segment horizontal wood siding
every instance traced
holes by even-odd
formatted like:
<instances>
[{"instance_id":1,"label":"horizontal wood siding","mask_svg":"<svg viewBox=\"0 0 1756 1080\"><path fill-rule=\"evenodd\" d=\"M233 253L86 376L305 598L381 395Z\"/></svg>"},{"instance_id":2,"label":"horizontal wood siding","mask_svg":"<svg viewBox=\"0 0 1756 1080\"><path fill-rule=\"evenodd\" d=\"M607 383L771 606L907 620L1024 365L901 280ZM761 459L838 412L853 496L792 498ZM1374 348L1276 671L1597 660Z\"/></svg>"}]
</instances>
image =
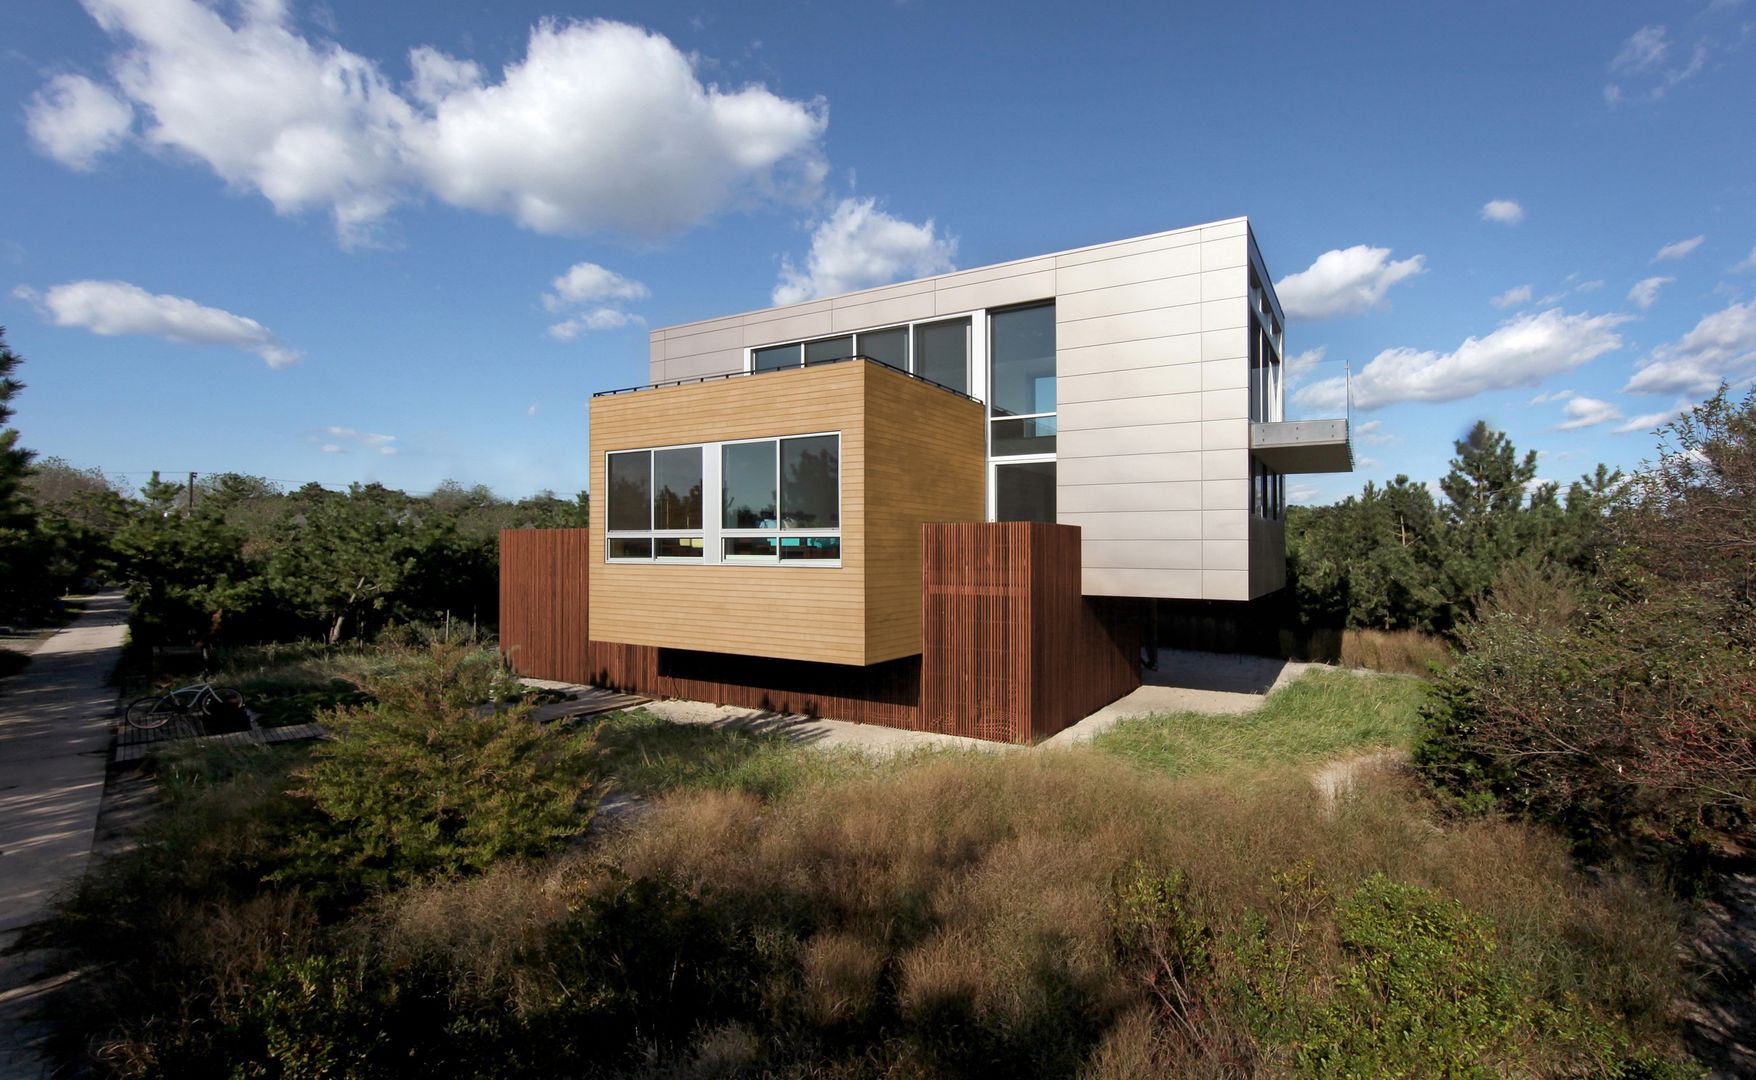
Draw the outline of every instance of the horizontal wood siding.
<instances>
[{"instance_id":1,"label":"horizontal wood siding","mask_svg":"<svg viewBox=\"0 0 1756 1080\"><path fill-rule=\"evenodd\" d=\"M590 494L594 599L591 616L592 640L706 651L852 664L865 664L865 518L864 364L848 363L770 372L710 383L660 388L592 401ZM605 453L616 450L833 431L841 433L842 555L840 568L806 566L609 564L604 562Z\"/></svg>"},{"instance_id":2,"label":"horizontal wood siding","mask_svg":"<svg viewBox=\"0 0 1756 1080\"><path fill-rule=\"evenodd\" d=\"M984 518L986 458L983 406L881 367L867 365L866 429L866 618L867 664L922 652L922 525L931 522L979 522Z\"/></svg>"}]
</instances>

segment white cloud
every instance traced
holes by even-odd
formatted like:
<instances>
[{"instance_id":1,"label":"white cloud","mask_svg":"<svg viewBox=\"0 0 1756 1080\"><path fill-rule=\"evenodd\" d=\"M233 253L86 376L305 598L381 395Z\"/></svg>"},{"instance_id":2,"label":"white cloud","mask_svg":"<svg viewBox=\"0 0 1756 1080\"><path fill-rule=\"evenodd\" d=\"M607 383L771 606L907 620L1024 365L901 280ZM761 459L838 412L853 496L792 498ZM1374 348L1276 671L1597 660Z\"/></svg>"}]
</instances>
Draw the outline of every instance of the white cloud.
<instances>
[{"instance_id":1,"label":"white cloud","mask_svg":"<svg viewBox=\"0 0 1756 1080\"><path fill-rule=\"evenodd\" d=\"M349 445L355 448L384 455L396 454L400 451L392 444L397 440L397 436L365 432L338 426L330 426L313 435L312 441L337 440L323 443L320 451L328 453L351 453Z\"/></svg>"},{"instance_id":2,"label":"white cloud","mask_svg":"<svg viewBox=\"0 0 1756 1080\"><path fill-rule=\"evenodd\" d=\"M1524 211L1521 205L1514 200L1490 200L1483 206L1479 213L1484 220L1507 224L1516 224L1523 220Z\"/></svg>"},{"instance_id":3,"label":"white cloud","mask_svg":"<svg viewBox=\"0 0 1756 1080\"><path fill-rule=\"evenodd\" d=\"M1577 392L1571 389L1560 390L1542 393L1532 398L1528 404L1537 405L1560 401L1564 401L1577 396Z\"/></svg>"},{"instance_id":4,"label":"white cloud","mask_svg":"<svg viewBox=\"0 0 1756 1080\"><path fill-rule=\"evenodd\" d=\"M1552 428L1557 431L1572 431L1622 419L1623 415L1617 407L1610 403L1582 396L1576 396L1566 401L1563 411L1568 419Z\"/></svg>"},{"instance_id":5,"label":"white cloud","mask_svg":"<svg viewBox=\"0 0 1756 1080\"><path fill-rule=\"evenodd\" d=\"M1665 284L1674 282L1676 278L1654 276L1642 280L1634 285L1628 293L1628 299L1636 304L1643 310L1650 309L1657 299L1660 288Z\"/></svg>"},{"instance_id":6,"label":"white cloud","mask_svg":"<svg viewBox=\"0 0 1756 1080\"><path fill-rule=\"evenodd\" d=\"M571 342L587 331L614 329L643 321L641 317L610 307L598 307L550 326L546 332L550 337L563 342Z\"/></svg>"},{"instance_id":7,"label":"white cloud","mask_svg":"<svg viewBox=\"0 0 1756 1080\"><path fill-rule=\"evenodd\" d=\"M622 302L647 298L651 293L646 286L593 263L580 262L552 281L554 292L542 295L542 303L546 310L559 314L577 307L590 307L588 311L576 311L564 320L550 326L545 333L562 342L571 342L587 331L619 328L644 321L641 316L627 312L619 306Z\"/></svg>"},{"instance_id":8,"label":"white cloud","mask_svg":"<svg viewBox=\"0 0 1756 1080\"><path fill-rule=\"evenodd\" d=\"M1324 360L1326 353L1326 346L1318 346L1292 355L1285 363L1285 377L1288 385L1295 385L1301 382L1313 372Z\"/></svg>"},{"instance_id":9,"label":"white cloud","mask_svg":"<svg viewBox=\"0 0 1756 1080\"><path fill-rule=\"evenodd\" d=\"M1288 319L1321 320L1341 316L1358 315L1378 304L1392 285L1424 271L1424 256L1418 255L1399 261L1389 262L1390 249L1357 245L1346 249L1334 249L1324 253L1306 270L1289 275L1276 284L1275 289Z\"/></svg>"},{"instance_id":10,"label":"white cloud","mask_svg":"<svg viewBox=\"0 0 1756 1080\"><path fill-rule=\"evenodd\" d=\"M273 369L295 364L302 354L286 346L279 338L255 320L172 295L152 294L128 282L83 280L52 287L43 295L24 285L14 289L14 295L33 304L43 316L58 326L79 327L104 336L134 335L155 337L177 344L232 347L256 353Z\"/></svg>"},{"instance_id":11,"label":"white cloud","mask_svg":"<svg viewBox=\"0 0 1756 1080\"><path fill-rule=\"evenodd\" d=\"M780 279L773 292L773 303L786 304L888 283L905 278L926 276L953 270L957 238L939 235L931 218L922 225L904 221L877 209L875 198L845 198L815 227L805 266L802 270L789 258L783 258Z\"/></svg>"},{"instance_id":12,"label":"white cloud","mask_svg":"<svg viewBox=\"0 0 1756 1080\"><path fill-rule=\"evenodd\" d=\"M47 86L33 95L26 107L27 129L33 141L42 152L76 170L85 171L93 168L98 158L117 147L125 140L133 122L133 110L128 104L84 76L60 75L51 80Z\"/></svg>"},{"instance_id":13,"label":"white cloud","mask_svg":"<svg viewBox=\"0 0 1756 1080\"><path fill-rule=\"evenodd\" d=\"M527 410L527 416L536 416L539 410L538 404L533 403Z\"/></svg>"},{"instance_id":14,"label":"white cloud","mask_svg":"<svg viewBox=\"0 0 1756 1080\"><path fill-rule=\"evenodd\" d=\"M1753 247L1750 255L1746 259L1731 268L1736 271L1756 270L1756 247Z\"/></svg>"},{"instance_id":15,"label":"white cloud","mask_svg":"<svg viewBox=\"0 0 1756 1080\"><path fill-rule=\"evenodd\" d=\"M1733 303L1720 311L1706 316L1678 341L1656 347L1624 388L1624 392L1663 394L1675 393L1700 398L1711 394L1736 370L1756 361L1756 299L1742 304Z\"/></svg>"},{"instance_id":16,"label":"white cloud","mask_svg":"<svg viewBox=\"0 0 1756 1080\"><path fill-rule=\"evenodd\" d=\"M1705 238L1703 234L1662 247L1654 257L1652 261L1681 259L1691 253L1702 244Z\"/></svg>"},{"instance_id":17,"label":"white cloud","mask_svg":"<svg viewBox=\"0 0 1756 1080\"><path fill-rule=\"evenodd\" d=\"M1613 329L1631 317L1623 315L1566 315L1556 309L1532 315L1521 315L1482 338L1469 337L1456 350L1443 354L1404 347L1382 351L1353 378L1353 401L1359 409L1368 410L1408 401L1439 402L1459 400L1492 390L1535 385L1550 376L1572 370L1602 354L1621 347L1621 337ZM1297 393L1300 404L1316 408L1336 408L1346 401L1346 384L1337 378L1313 384Z\"/></svg>"},{"instance_id":18,"label":"white cloud","mask_svg":"<svg viewBox=\"0 0 1756 1080\"><path fill-rule=\"evenodd\" d=\"M1680 402L1672 408L1631 418L1614 429L1614 434L1625 434L1653 431L1681 415L1689 406Z\"/></svg>"},{"instance_id":19,"label":"white cloud","mask_svg":"<svg viewBox=\"0 0 1756 1080\"><path fill-rule=\"evenodd\" d=\"M1662 62L1671 48L1666 38L1666 28L1662 25L1651 25L1641 28L1628 38L1610 65L1611 72L1624 75L1633 74L1650 69Z\"/></svg>"},{"instance_id":20,"label":"white cloud","mask_svg":"<svg viewBox=\"0 0 1756 1080\"><path fill-rule=\"evenodd\" d=\"M1529 302L1532 295L1532 288L1529 284L1512 288L1492 298L1490 303L1499 308L1508 308L1518 306Z\"/></svg>"},{"instance_id":21,"label":"white cloud","mask_svg":"<svg viewBox=\"0 0 1756 1080\"><path fill-rule=\"evenodd\" d=\"M1601 288L1606 284L1602 279L1583 282L1575 287L1574 291L1580 293L1594 291Z\"/></svg>"},{"instance_id":22,"label":"white cloud","mask_svg":"<svg viewBox=\"0 0 1756 1080\"><path fill-rule=\"evenodd\" d=\"M231 186L261 193L281 213L327 208L344 242L361 241L399 203L427 191L456 206L505 215L538 232L568 234L604 231L636 236L672 235L744 199L813 194L825 171L819 144L828 119L825 104L784 99L757 85L725 90L699 80L696 61L661 35L612 21L543 22L531 29L525 52L491 80L478 65L421 45L409 50L410 81L400 89L375 61L297 32L284 5L268 0L237 4L232 20L195 0L84 0L99 24L122 44L112 59L117 91L145 117L143 142L203 162ZM116 113L94 128L90 120L102 102L83 89L89 108L59 105L71 84L53 83L26 110L39 145L68 147L61 159L83 163L117 140Z\"/></svg>"},{"instance_id":23,"label":"white cloud","mask_svg":"<svg viewBox=\"0 0 1756 1080\"><path fill-rule=\"evenodd\" d=\"M560 311L568 306L601 300L622 301L647 299L651 292L643 283L626 278L597 264L581 261L552 281L554 292L543 296L544 306L551 311Z\"/></svg>"},{"instance_id":24,"label":"white cloud","mask_svg":"<svg viewBox=\"0 0 1756 1080\"><path fill-rule=\"evenodd\" d=\"M1394 442L1396 437L1383 433L1381 420L1372 420L1354 425L1353 433L1355 438L1369 445L1382 445Z\"/></svg>"}]
</instances>

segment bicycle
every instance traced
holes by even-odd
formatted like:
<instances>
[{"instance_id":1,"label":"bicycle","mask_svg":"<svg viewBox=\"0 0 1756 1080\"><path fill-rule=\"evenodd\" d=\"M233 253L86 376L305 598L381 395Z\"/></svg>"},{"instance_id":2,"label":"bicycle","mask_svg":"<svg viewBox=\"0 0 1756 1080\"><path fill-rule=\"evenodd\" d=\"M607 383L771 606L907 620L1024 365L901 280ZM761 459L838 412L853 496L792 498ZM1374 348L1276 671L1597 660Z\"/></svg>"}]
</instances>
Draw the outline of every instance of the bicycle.
<instances>
[{"instance_id":1,"label":"bicycle","mask_svg":"<svg viewBox=\"0 0 1756 1080\"><path fill-rule=\"evenodd\" d=\"M222 687L217 688L205 683L197 683L159 695L141 698L129 704L125 712L125 720L130 726L144 730L158 728L173 719L185 719L191 717L216 718L244 711L243 695L235 689Z\"/></svg>"}]
</instances>

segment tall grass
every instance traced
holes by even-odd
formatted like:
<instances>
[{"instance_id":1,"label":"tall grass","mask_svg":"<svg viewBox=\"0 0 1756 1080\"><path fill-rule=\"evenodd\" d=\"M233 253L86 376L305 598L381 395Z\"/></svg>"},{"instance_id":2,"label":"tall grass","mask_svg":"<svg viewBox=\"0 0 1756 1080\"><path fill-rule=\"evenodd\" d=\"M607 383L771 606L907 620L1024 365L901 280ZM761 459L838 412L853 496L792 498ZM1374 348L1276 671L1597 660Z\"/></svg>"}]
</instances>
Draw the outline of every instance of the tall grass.
<instances>
[{"instance_id":1,"label":"tall grass","mask_svg":"<svg viewBox=\"0 0 1756 1080\"><path fill-rule=\"evenodd\" d=\"M1270 697L1254 712L1236 715L1180 713L1125 719L1093 742L1100 751L1176 776L1227 774L1284 764L1315 763L1374 750L1407 748L1418 727L1417 709L1429 693L1425 683L1410 679L1365 677L1344 672L1311 671Z\"/></svg>"},{"instance_id":2,"label":"tall grass","mask_svg":"<svg viewBox=\"0 0 1756 1080\"><path fill-rule=\"evenodd\" d=\"M620 1047L598 1047L602 1075L708 1075L707 1062L772 1076L1169 1076L1310 1074L1292 1019L1338 1015L1337 990L1364 961L1341 933L1343 902L1377 880L1452 904L1487 945L1471 962L1496 995L1455 987L1481 1020L1429 1035L1481 1040L1485 1057L1527 1076L1611 1075L1636 1047L1660 1058L1675 1053L1667 1004L1679 988L1674 911L1631 881L1579 877L1559 842L1527 828L1493 820L1434 830L1416 792L1384 777L1326 816L1296 770L1236 779L1179 780L1116 766L1096 753L938 759L882 777L802 789L770 803L744 792L701 790L667 795L644 827L611 835L595 852L556 865L403 894L368 922L382 963L393 969L416 958L479 995L443 1008L473 1010L486 1000L516 1003L502 1021L561 1056L581 1052L581 1030L601 1031L576 1003L592 999L629 1025ZM1162 1003L1167 969L1146 964L1117 923L1118 890L1141 873L1173 885L1166 908L1189 928L1188 1017L1180 1026ZM1410 1002L1372 998L1342 1035L1391 1021ZM672 973L656 983L590 959L607 953ZM618 914L637 895L646 920ZM1265 1003L1273 989L1287 1002L1277 1014ZM571 1047L553 1043L561 1029L575 1031Z\"/></svg>"}]
</instances>

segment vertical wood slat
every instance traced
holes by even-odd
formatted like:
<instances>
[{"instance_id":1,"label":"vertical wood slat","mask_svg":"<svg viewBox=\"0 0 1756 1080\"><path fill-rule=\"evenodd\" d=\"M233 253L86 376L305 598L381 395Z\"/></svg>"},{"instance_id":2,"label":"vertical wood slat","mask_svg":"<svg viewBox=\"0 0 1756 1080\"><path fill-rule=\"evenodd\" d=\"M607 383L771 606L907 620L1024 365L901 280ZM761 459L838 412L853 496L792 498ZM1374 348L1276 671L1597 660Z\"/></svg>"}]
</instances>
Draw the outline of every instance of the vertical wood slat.
<instances>
[{"instance_id":1,"label":"vertical wood slat","mask_svg":"<svg viewBox=\"0 0 1756 1080\"><path fill-rule=\"evenodd\" d=\"M923 525L923 654L865 667L729 656L589 640L589 550L587 530L508 530L501 533L501 640L516 670L525 675L648 694L1020 743L1043 739L1138 686L1138 623L1133 603L1081 596L1079 529L1040 523L949 523Z\"/></svg>"},{"instance_id":2,"label":"vertical wood slat","mask_svg":"<svg viewBox=\"0 0 1756 1080\"><path fill-rule=\"evenodd\" d=\"M929 729L977 738L1025 743L1046 738L1138 686L1138 623L1132 603L1082 596L1080 534L1078 527L1041 523L930 524L924 527L922 722Z\"/></svg>"}]
</instances>

